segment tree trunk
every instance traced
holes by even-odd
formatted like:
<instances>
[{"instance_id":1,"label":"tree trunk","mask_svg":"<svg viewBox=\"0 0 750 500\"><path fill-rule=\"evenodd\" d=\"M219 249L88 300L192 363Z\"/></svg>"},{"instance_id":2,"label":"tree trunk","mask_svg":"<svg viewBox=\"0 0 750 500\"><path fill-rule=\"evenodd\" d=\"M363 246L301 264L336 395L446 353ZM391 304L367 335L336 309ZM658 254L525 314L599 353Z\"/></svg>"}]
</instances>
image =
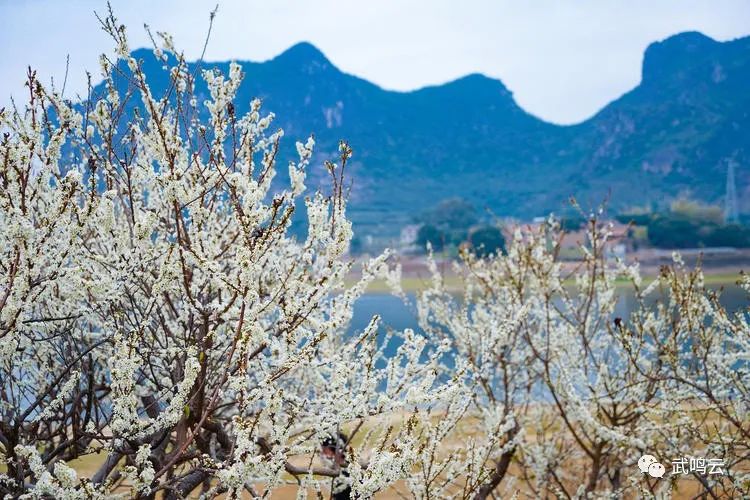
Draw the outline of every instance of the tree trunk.
<instances>
[{"instance_id":1,"label":"tree trunk","mask_svg":"<svg viewBox=\"0 0 750 500\"><path fill-rule=\"evenodd\" d=\"M500 458L496 463L494 471L487 482L482 485L474 496L474 500L486 500L489 496L501 482L506 474L515 451L515 446L502 454Z\"/></svg>"}]
</instances>

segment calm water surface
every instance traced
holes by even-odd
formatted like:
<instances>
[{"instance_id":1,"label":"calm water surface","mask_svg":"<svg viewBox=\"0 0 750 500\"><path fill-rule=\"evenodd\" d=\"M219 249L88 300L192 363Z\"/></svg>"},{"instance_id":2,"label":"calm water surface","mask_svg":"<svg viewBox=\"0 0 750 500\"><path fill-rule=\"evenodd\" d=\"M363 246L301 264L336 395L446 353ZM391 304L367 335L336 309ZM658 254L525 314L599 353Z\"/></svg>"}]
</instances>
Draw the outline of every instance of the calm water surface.
<instances>
[{"instance_id":1,"label":"calm water surface","mask_svg":"<svg viewBox=\"0 0 750 500\"><path fill-rule=\"evenodd\" d=\"M350 331L355 332L360 331L366 327L373 315L378 314L382 317L380 325L398 330L409 328L418 330L416 311L414 305L415 297L413 293L408 295L411 305L406 305L400 299L384 293L367 293L355 305L353 318ZM734 284L712 286L713 289L723 288L721 299L722 304L730 311L736 311L749 306L747 293ZM620 292L620 298L616 307L614 316L627 317L636 304L632 291L624 287Z\"/></svg>"}]
</instances>

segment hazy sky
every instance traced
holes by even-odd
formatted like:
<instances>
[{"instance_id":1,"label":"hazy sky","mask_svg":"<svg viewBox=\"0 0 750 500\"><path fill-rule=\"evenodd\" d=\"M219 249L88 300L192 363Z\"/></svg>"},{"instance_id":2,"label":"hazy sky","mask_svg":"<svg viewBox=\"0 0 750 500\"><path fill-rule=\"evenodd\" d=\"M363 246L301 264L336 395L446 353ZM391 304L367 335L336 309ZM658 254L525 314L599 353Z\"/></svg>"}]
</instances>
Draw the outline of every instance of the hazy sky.
<instances>
[{"instance_id":1,"label":"hazy sky","mask_svg":"<svg viewBox=\"0 0 750 500\"><path fill-rule=\"evenodd\" d=\"M298 41L307 40L319 47L337 67L389 89L406 90L444 82L475 71L503 80L525 110L554 122L571 123L586 119L611 100L633 87L639 80L643 52L649 43L685 30L698 30L720 41L750 34L750 0L514 0L337 1L265 0L221 0L206 59L267 60ZM70 54L70 71L66 95L85 90L85 68L96 72L98 53L111 50L108 40L99 28L93 12L105 10L104 0L0 0L0 103L8 103L8 96L20 94L26 66L30 64L45 78L63 79L66 55ZM132 48L148 45L142 24L173 33L177 45L191 58L198 57L208 25L208 14L217 1L112 1L116 13L129 28Z\"/></svg>"}]
</instances>

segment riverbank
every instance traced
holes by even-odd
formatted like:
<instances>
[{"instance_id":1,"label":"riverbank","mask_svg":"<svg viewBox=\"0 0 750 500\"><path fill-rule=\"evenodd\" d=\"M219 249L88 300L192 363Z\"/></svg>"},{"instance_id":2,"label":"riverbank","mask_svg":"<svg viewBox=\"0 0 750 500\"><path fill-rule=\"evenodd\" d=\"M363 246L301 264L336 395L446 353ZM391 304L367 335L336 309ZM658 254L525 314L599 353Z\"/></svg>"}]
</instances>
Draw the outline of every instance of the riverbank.
<instances>
[{"instance_id":1,"label":"riverbank","mask_svg":"<svg viewBox=\"0 0 750 500\"><path fill-rule=\"evenodd\" d=\"M713 273L709 271L704 271L704 278L707 285L719 287L722 286L735 286L740 278L741 269L734 272L718 271ZM416 276L402 276L401 285L405 293L416 293L427 289L430 285L430 280L429 275L425 273L424 275ZM462 277L452 273L444 273L443 280L446 290L453 292L457 292L463 290L463 281ZM382 280L376 280L368 286L367 293L388 293L391 291L388 285ZM656 274L643 276L643 281L646 285L651 282L656 278ZM616 283L624 287L632 285L628 280L622 279L617 279ZM358 275L354 274L348 278L347 283L349 285L353 284L358 279ZM575 280L569 279L564 282L572 285Z\"/></svg>"}]
</instances>

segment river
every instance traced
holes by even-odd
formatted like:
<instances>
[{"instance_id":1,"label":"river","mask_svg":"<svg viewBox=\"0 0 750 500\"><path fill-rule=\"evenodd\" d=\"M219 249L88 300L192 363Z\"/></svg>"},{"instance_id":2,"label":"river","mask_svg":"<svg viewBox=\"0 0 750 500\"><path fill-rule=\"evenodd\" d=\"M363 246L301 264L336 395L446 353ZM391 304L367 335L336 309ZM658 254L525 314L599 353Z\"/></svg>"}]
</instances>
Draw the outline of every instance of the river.
<instances>
[{"instance_id":1,"label":"river","mask_svg":"<svg viewBox=\"0 0 750 500\"><path fill-rule=\"evenodd\" d=\"M400 330L411 328L418 330L416 311L414 304L415 298L415 293L408 294L410 305L404 304L402 300L389 294L383 293L367 293L356 303L350 331L355 332L360 331L366 327L373 315L378 314L382 317L381 326ZM736 311L749 306L747 293L734 283L723 285L712 285L711 288L715 289L722 288L721 303L730 311ZM614 316L627 317L636 304L632 290L622 286L620 290L620 295Z\"/></svg>"}]
</instances>

